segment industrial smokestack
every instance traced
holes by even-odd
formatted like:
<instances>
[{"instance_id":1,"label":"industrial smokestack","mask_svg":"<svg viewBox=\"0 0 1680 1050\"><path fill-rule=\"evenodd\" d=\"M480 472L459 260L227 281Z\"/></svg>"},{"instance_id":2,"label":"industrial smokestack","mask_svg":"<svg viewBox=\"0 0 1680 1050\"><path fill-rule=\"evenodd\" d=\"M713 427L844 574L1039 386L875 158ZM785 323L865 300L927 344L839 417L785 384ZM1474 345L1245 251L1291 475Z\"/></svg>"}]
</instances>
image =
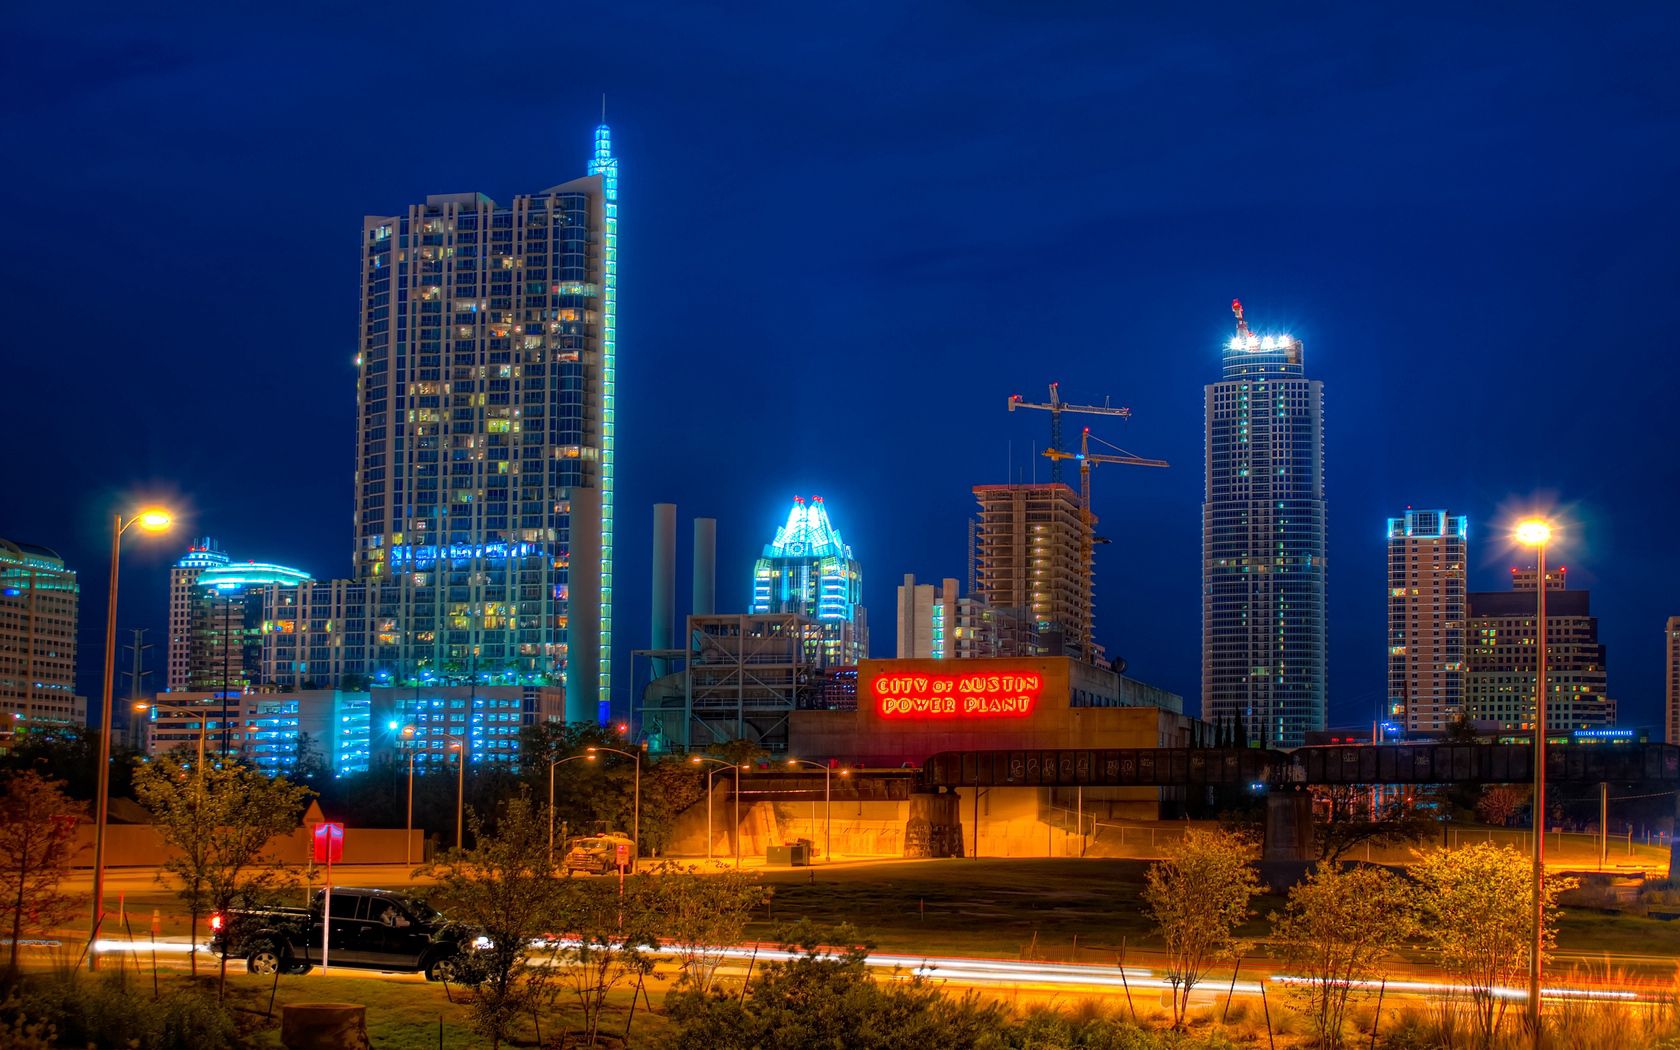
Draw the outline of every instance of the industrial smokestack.
<instances>
[{"instance_id":1,"label":"industrial smokestack","mask_svg":"<svg viewBox=\"0 0 1680 1050\"><path fill-rule=\"evenodd\" d=\"M692 615L713 615L716 611L716 518L697 518L694 522L693 553L693 582Z\"/></svg>"},{"instance_id":2,"label":"industrial smokestack","mask_svg":"<svg viewBox=\"0 0 1680 1050\"><path fill-rule=\"evenodd\" d=\"M673 648L675 616L675 594L674 589L676 505L671 503L656 503L654 507L652 553L651 626L651 649L666 650ZM653 671L657 677L668 672L666 661L654 660Z\"/></svg>"}]
</instances>

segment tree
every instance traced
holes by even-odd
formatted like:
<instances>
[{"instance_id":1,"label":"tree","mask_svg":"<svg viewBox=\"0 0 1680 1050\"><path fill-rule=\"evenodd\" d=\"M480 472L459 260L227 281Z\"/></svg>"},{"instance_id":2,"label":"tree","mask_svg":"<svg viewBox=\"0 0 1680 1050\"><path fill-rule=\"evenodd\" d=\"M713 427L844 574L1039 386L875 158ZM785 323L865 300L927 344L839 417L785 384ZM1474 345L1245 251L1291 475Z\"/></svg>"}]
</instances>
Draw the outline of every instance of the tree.
<instances>
[{"instance_id":1,"label":"tree","mask_svg":"<svg viewBox=\"0 0 1680 1050\"><path fill-rule=\"evenodd\" d=\"M12 774L0 799L0 920L9 920L10 948L7 976L16 976L20 940L24 932L42 932L68 921L75 911L75 898L59 891L74 853L75 827L83 809L64 794L62 782L45 779L33 771Z\"/></svg>"},{"instance_id":2,"label":"tree","mask_svg":"<svg viewBox=\"0 0 1680 1050\"><path fill-rule=\"evenodd\" d=\"M178 896L187 905L191 921L192 967L196 974L196 942L199 918L206 912L226 914L234 908L252 908L272 904L292 881L278 859L264 853L271 839L295 830L312 791L232 759L199 765L184 749L146 763L135 773L135 790L165 842L178 852L163 861L159 882L171 875L179 884ZM224 992L227 961L225 950L220 961L220 981Z\"/></svg>"},{"instance_id":3,"label":"tree","mask_svg":"<svg viewBox=\"0 0 1680 1050\"><path fill-rule=\"evenodd\" d=\"M1379 964L1391 957L1416 928L1415 909L1411 886L1385 868L1364 866L1345 869L1323 864L1291 890L1284 916L1272 915L1273 936L1290 971L1306 981L1289 987L1303 1002L1323 1046L1335 1050L1342 1045L1343 1023L1349 998L1378 972Z\"/></svg>"},{"instance_id":4,"label":"tree","mask_svg":"<svg viewBox=\"0 0 1680 1050\"><path fill-rule=\"evenodd\" d=\"M475 1029L498 1047L517 1021L543 997L546 969L532 965L532 941L564 928L570 896L567 882L553 878L547 857L547 809L533 806L527 790L503 803L494 832L487 828L476 810L467 815L475 847L464 851L452 851L415 871L416 876L436 880L431 899L450 919L478 932L486 941L463 960L464 976L473 989L472 1018Z\"/></svg>"},{"instance_id":5,"label":"tree","mask_svg":"<svg viewBox=\"0 0 1680 1050\"><path fill-rule=\"evenodd\" d=\"M1331 862L1339 860L1357 846L1367 843L1378 846L1415 845L1431 837L1435 829L1435 819L1414 805L1411 798L1400 794L1381 801L1372 799L1373 788L1356 786L1334 786L1323 789L1318 797L1329 805L1316 827L1320 861Z\"/></svg>"},{"instance_id":6,"label":"tree","mask_svg":"<svg viewBox=\"0 0 1680 1050\"><path fill-rule=\"evenodd\" d=\"M644 873L620 880L602 879L566 880L560 883L569 891L567 937L555 945L552 961L583 1012L589 1046L595 1046L605 1005L611 991L635 978L638 982L652 972L655 964L648 950L659 946L654 930L657 895L650 876Z\"/></svg>"},{"instance_id":7,"label":"tree","mask_svg":"<svg viewBox=\"0 0 1680 1050\"><path fill-rule=\"evenodd\" d=\"M1251 864L1259 855L1251 839L1227 833L1190 830L1165 858L1148 869L1144 894L1146 909L1156 923L1166 945L1168 979L1173 991L1174 1028L1182 1028L1189 1007L1191 991L1217 960L1231 955L1237 944L1235 929L1251 915L1250 903L1261 887Z\"/></svg>"},{"instance_id":8,"label":"tree","mask_svg":"<svg viewBox=\"0 0 1680 1050\"><path fill-rule=\"evenodd\" d=\"M706 748L706 754L737 766L755 764L769 755L767 749L759 742L742 738L738 738L713 744Z\"/></svg>"},{"instance_id":9,"label":"tree","mask_svg":"<svg viewBox=\"0 0 1680 1050\"><path fill-rule=\"evenodd\" d=\"M1527 786L1508 784L1492 784L1485 787L1475 807L1478 817L1486 823L1502 827L1508 825L1510 821L1529 801L1532 791Z\"/></svg>"},{"instance_id":10,"label":"tree","mask_svg":"<svg viewBox=\"0 0 1680 1050\"><path fill-rule=\"evenodd\" d=\"M299 781L313 781L326 779L330 774L330 766L321 748L315 738L307 732L300 732L297 739L296 762L294 774Z\"/></svg>"},{"instance_id":11,"label":"tree","mask_svg":"<svg viewBox=\"0 0 1680 1050\"><path fill-rule=\"evenodd\" d=\"M1509 1000L1495 992L1504 985L1524 985L1529 964L1533 901L1531 860L1517 851L1484 842L1456 849L1436 849L1421 853L1410 871L1419 884L1419 905L1425 931L1446 970L1459 978L1469 989L1473 1022L1483 1048L1492 1045ZM1542 959L1555 947L1557 895L1576 885L1572 878L1548 875L1543 884Z\"/></svg>"},{"instance_id":12,"label":"tree","mask_svg":"<svg viewBox=\"0 0 1680 1050\"><path fill-rule=\"evenodd\" d=\"M642 772L641 815L641 848L656 856L666 848L670 840L677 818L705 795L706 780L702 769L686 761L667 759L650 763L644 762Z\"/></svg>"},{"instance_id":13,"label":"tree","mask_svg":"<svg viewBox=\"0 0 1680 1050\"><path fill-rule=\"evenodd\" d=\"M770 901L771 888L761 885L757 872L727 870L716 874L703 874L694 866L665 865L655 873L655 906L662 943L677 954L681 970L678 984L703 994L708 991L726 950L741 942L753 913Z\"/></svg>"}]
</instances>

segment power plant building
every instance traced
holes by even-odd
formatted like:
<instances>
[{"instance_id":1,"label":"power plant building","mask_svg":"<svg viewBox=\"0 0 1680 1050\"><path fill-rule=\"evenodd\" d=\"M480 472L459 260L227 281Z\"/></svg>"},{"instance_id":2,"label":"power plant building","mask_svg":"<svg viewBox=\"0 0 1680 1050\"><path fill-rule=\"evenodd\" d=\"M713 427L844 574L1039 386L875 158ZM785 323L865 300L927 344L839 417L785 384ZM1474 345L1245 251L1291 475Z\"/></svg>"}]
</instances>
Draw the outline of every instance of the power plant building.
<instances>
[{"instance_id":1,"label":"power plant building","mask_svg":"<svg viewBox=\"0 0 1680 1050\"><path fill-rule=\"evenodd\" d=\"M1325 728L1327 720L1327 534L1323 454L1323 391L1321 382L1306 377L1302 342L1288 334L1262 335L1249 330L1238 303L1232 303L1238 320L1236 333L1223 348L1223 379L1205 387L1206 478L1203 511L1203 630L1202 709L1205 720L1242 723L1249 739L1265 747L1300 747L1307 732Z\"/></svg>"},{"instance_id":2,"label":"power plant building","mask_svg":"<svg viewBox=\"0 0 1680 1050\"><path fill-rule=\"evenodd\" d=\"M1464 709L1467 668L1466 518L1438 510L1407 510L1402 517L1388 520L1388 674L1389 718L1410 734L1441 733Z\"/></svg>"}]
</instances>

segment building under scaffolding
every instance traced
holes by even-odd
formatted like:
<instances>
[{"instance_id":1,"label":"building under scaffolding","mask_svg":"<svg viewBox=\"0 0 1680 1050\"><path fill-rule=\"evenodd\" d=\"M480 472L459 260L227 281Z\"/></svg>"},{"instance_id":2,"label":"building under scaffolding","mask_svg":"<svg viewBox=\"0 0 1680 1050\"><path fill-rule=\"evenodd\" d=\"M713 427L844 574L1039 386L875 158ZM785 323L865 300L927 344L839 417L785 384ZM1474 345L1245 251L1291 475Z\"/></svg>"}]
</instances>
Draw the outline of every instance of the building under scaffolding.
<instances>
[{"instance_id":1,"label":"building under scaffolding","mask_svg":"<svg viewBox=\"0 0 1680 1050\"><path fill-rule=\"evenodd\" d=\"M842 668L828 666L823 625L796 613L697 615L687 617L686 648L639 652L636 656L673 670L649 682L635 713L635 721L652 751L702 750L725 741L746 739L775 752L785 751L791 711L843 704L847 689L829 689L830 674Z\"/></svg>"}]
</instances>

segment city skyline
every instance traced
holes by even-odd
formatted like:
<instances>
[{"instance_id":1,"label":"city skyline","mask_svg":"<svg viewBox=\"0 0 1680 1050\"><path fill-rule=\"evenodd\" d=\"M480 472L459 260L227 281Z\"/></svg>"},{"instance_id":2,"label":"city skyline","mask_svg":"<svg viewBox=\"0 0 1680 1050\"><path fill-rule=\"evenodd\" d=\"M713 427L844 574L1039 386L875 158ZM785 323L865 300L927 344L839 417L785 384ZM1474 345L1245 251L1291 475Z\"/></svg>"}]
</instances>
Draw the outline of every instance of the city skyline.
<instances>
[{"instance_id":1,"label":"city skyline","mask_svg":"<svg viewBox=\"0 0 1680 1050\"><path fill-rule=\"evenodd\" d=\"M777 57L699 99L674 98L662 65L691 44L662 29L540 85L540 100L500 115L482 89L448 106L484 114L494 128L541 127L520 152L357 149L350 173L279 133L310 112L327 143L352 144L366 131L318 114L319 99L264 100L248 121L227 121L213 98L178 108L179 129L146 141L110 122L112 97L176 104L215 65L216 25L153 41L152 60L95 71L53 102L54 131L104 143L100 181L160 209L146 224L107 214L99 238L160 261L83 304L67 244L92 237L90 217L68 203L95 193L90 176L64 169L51 149L25 158L18 183L53 206L21 222L12 289L36 301L13 338L63 347L54 317L77 316L76 354L27 355L20 378L40 389L70 389L88 361L112 391L49 476L21 457L6 465L7 490L37 496L11 505L0 534L60 551L83 583L81 691L91 696L103 580L99 530L110 505L129 491L185 496L183 535L202 531L329 579L348 574L342 542L354 407L345 396L356 253L341 232L360 215L439 191L483 189L498 199L576 171L578 132L593 125L602 86L637 195L625 292L640 313L625 333L643 355L621 378L620 408L643 429L621 447L619 655L644 644L646 565L645 507L662 499L719 519L720 610L741 606L736 581L791 492L822 492L847 510L846 536L868 568L863 604L884 610L902 573L962 577L970 487L1033 474L1043 421L1006 416L997 396L1059 380L1070 399L1130 403L1134 419L1094 431L1175 462L1174 470L1100 479L1093 507L1112 543L1096 551L1098 641L1150 682L1196 697L1198 400L1224 330L1223 303L1239 295L1314 347L1314 373L1334 391L1327 427L1331 581L1330 721L1367 720L1384 702L1383 521L1400 506L1450 506L1472 519L1470 589L1489 590L1516 558L1496 542L1500 524L1551 492L1574 508L1558 554L1594 592L1625 724L1660 721L1664 654L1654 628L1679 606L1680 568L1661 528L1676 466L1660 459L1629 486L1632 467L1581 452L1637 446L1673 377L1650 305L1675 274L1650 216L1672 211L1662 187L1675 156L1640 139L1648 117L1607 57L1640 41L1636 22L1575 37L1566 55L1540 24L1516 28L1528 45L1473 59L1494 29L1473 25L1455 42L1402 26L1383 49L1392 64L1357 71L1342 103L1315 96L1310 64L1299 82L1267 81L1239 48L1202 95L1160 112L1125 104L1182 81L1165 59L1142 66L1145 82L1106 79L1078 47L1060 72L1040 60L1011 84L1039 84L977 131L955 98L992 96L979 69L960 62L943 76L893 66L894 101L855 97L835 115L810 103L828 92ZM1036 235L1011 249L1054 280L1047 295L1011 297L1024 266L1002 264L997 235L966 219L1017 177L1041 137L1061 144ZM842 423L847 455L815 456L803 442L762 440L778 420L753 408L823 381L842 354L859 356ZM868 170L827 153L829 140L909 175L856 236L820 217L816 200ZM126 554L121 627L162 625L173 541ZM295 412L304 425L279 458L270 426L231 428L207 439L201 420L156 412L170 398ZM256 191L284 201L284 219L260 230L262 251L227 258L211 215ZM905 440L907 392L919 388L963 419L965 440L933 457ZM1214 118L1237 83L1260 105L1303 112L1260 134ZM1310 154L1285 177L1254 165L1230 180L1216 158L1271 147ZM1497 76L1526 105L1500 120L1463 99L1463 83ZM127 324L151 305L204 302L194 324L168 337ZM831 323L829 295L885 322L871 345ZM64 412L47 397L19 405L17 433L50 434ZM177 153L189 130L226 125L230 147ZM740 304L727 338L690 321L725 300ZM1028 44L1067 53L1072 26L1035 27ZM322 84L365 90L344 58L321 65ZM766 129L731 156L724 113ZM1264 263L1222 251L1234 229L1269 253ZM746 204L790 222L717 224ZM1421 404L1456 425L1427 433L1410 429ZM252 71L279 68L280 52L249 42ZM1461 168L1498 181L1498 195L1458 180ZM1320 32L1358 42L1357 24L1338 19ZM260 306L278 281L290 282L283 308ZM1617 347L1579 367L1583 344ZM1183 42L1189 30L1168 20L1156 33ZM112 38L94 33L90 54L109 55ZM1232 133L1178 138L1197 123ZM280 191L309 184L306 207ZM1565 81L1577 106L1551 105ZM1227 32L1273 32L1244 19ZM1451 369L1417 368L1426 353ZM1089 88L1097 104L1064 101ZM160 178L189 191L164 197Z\"/></svg>"}]
</instances>

